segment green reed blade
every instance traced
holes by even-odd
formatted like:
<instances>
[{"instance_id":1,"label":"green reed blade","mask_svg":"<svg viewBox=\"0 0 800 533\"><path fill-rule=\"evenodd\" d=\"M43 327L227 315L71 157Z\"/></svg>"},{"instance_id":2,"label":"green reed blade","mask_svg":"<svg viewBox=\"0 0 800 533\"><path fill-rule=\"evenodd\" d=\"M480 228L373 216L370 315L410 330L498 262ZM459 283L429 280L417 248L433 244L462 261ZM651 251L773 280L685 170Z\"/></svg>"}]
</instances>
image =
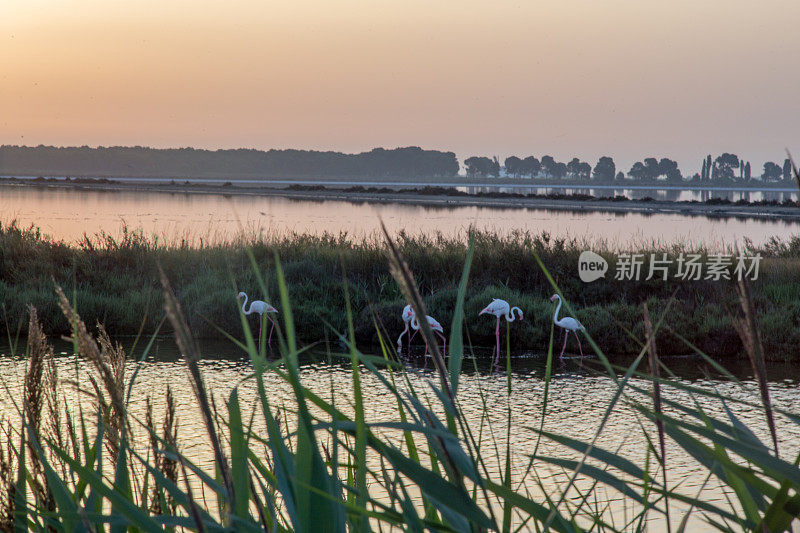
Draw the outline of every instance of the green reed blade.
<instances>
[{"instance_id":1,"label":"green reed blade","mask_svg":"<svg viewBox=\"0 0 800 533\"><path fill-rule=\"evenodd\" d=\"M470 270L473 259L474 251L474 237L471 233L461 278L458 286L458 290L450 333L449 352L448 368L453 395L457 394L464 352L463 337L464 311L464 306Z\"/></svg>"}]
</instances>

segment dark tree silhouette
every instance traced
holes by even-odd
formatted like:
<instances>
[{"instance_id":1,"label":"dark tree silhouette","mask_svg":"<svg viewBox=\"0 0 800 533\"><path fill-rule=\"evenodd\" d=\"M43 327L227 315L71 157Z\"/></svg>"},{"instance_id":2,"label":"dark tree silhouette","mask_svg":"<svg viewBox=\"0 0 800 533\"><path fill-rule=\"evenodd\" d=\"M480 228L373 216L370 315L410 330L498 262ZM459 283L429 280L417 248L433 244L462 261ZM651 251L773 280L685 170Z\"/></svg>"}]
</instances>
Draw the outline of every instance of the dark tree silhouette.
<instances>
[{"instance_id":1,"label":"dark tree silhouette","mask_svg":"<svg viewBox=\"0 0 800 533\"><path fill-rule=\"evenodd\" d=\"M558 162L554 165L552 174L554 178L561 179L565 178L568 172L566 164L562 162Z\"/></svg>"},{"instance_id":2,"label":"dark tree silhouette","mask_svg":"<svg viewBox=\"0 0 800 533\"><path fill-rule=\"evenodd\" d=\"M353 154L300 150L274 150L264 151L249 149L217 150L200 150L191 148L171 149L157 149L142 147L71 147L63 148L44 146L32 147L0 146L0 174L59 175L106 177L130 176L139 177L213 177L236 178L313 177L436 177L453 176L458 173L459 165L454 153L426 150L416 147L389 149L377 148L368 152Z\"/></svg>"},{"instance_id":3,"label":"dark tree silhouette","mask_svg":"<svg viewBox=\"0 0 800 533\"><path fill-rule=\"evenodd\" d=\"M487 177L493 174L494 161L487 157L477 156L473 156L464 160L467 176L472 177Z\"/></svg>"},{"instance_id":4,"label":"dark tree silhouette","mask_svg":"<svg viewBox=\"0 0 800 533\"><path fill-rule=\"evenodd\" d=\"M567 173L572 179L581 180L588 180L591 174L591 167L587 162L582 162L577 158L573 158L567 165Z\"/></svg>"},{"instance_id":5,"label":"dark tree silhouette","mask_svg":"<svg viewBox=\"0 0 800 533\"><path fill-rule=\"evenodd\" d=\"M498 159L495 155L492 159L492 162L490 168L490 175L494 176L495 177L499 177L501 167Z\"/></svg>"},{"instance_id":6,"label":"dark tree silhouette","mask_svg":"<svg viewBox=\"0 0 800 533\"><path fill-rule=\"evenodd\" d=\"M596 181L605 183L609 183L613 181L616 173L616 167L612 158L608 156L604 156L599 159L597 164L595 165L592 177Z\"/></svg>"},{"instance_id":7,"label":"dark tree silhouette","mask_svg":"<svg viewBox=\"0 0 800 533\"><path fill-rule=\"evenodd\" d=\"M522 174L532 177L536 176L542 169L540 161L536 157L528 156L523 161L523 167Z\"/></svg>"},{"instance_id":8,"label":"dark tree silhouette","mask_svg":"<svg viewBox=\"0 0 800 533\"><path fill-rule=\"evenodd\" d=\"M638 181L642 181L646 179L647 173L645 166L642 162L635 162L629 171L628 174L633 180Z\"/></svg>"},{"instance_id":9,"label":"dark tree silhouette","mask_svg":"<svg viewBox=\"0 0 800 533\"><path fill-rule=\"evenodd\" d=\"M574 158L567 163L567 174L570 178L574 179L578 179L579 173L580 161L578 158Z\"/></svg>"},{"instance_id":10,"label":"dark tree silhouette","mask_svg":"<svg viewBox=\"0 0 800 533\"><path fill-rule=\"evenodd\" d=\"M555 170L556 162L552 156L546 155L541 158L541 171L548 177L555 177Z\"/></svg>"},{"instance_id":11,"label":"dark tree silhouette","mask_svg":"<svg viewBox=\"0 0 800 533\"><path fill-rule=\"evenodd\" d=\"M592 168L587 162L581 162L579 168L579 175L580 179L585 181L589 180L591 176Z\"/></svg>"},{"instance_id":12,"label":"dark tree silhouette","mask_svg":"<svg viewBox=\"0 0 800 533\"><path fill-rule=\"evenodd\" d=\"M655 181L660 174L659 161L655 158L649 157L644 159L644 164L646 175L646 179L649 181Z\"/></svg>"},{"instance_id":13,"label":"dark tree silhouette","mask_svg":"<svg viewBox=\"0 0 800 533\"><path fill-rule=\"evenodd\" d=\"M521 174L523 174L523 160L516 156L510 156L504 160L504 165L506 173L511 175L516 178Z\"/></svg>"},{"instance_id":14,"label":"dark tree silhouette","mask_svg":"<svg viewBox=\"0 0 800 533\"><path fill-rule=\"evenodd\" d=\"M734 181L735 177L734 169L738 169L740 163L737 155L728 153L723 153L714 160L713 169L713 179L720 179L730 181Z\"/></svg>"},{"instance_id":15,"label":"dark tree silhouette","mask_svg":"<svg viewBox=\"0 0 800 533\"><path fill-rule=\"evenodd\" d=\"M781 166L773 162L765 162L763 167L762 180L766 182L773 182L778 181L782 178L783 170Z\"/></svg>"},{"instance_id":16,"label":"dark tree silhouette","mask_svg":"<svg viewBox=\"0 0 800 533\"><path fill-rule=\"evenodd\" d=\"M663 157L659 162L659 176L663 175L670 183L679 183L683 181L683 177L678 167L677 162Z\"/></svg>"},{"instance_id":17,"label":"dark tree silhouette","mask_svg":"<svg viewBox=\"0 0 800 533\"><path fill-rule=\"evenodd\" d=\"M683 181L683 177L676 162L667 158L662 158L660 161L652 157L648 157L643 162L635 162L628 174L635 180L643 182L654 182L658 180L662 177L672 183L679 183Z\"/></svg>"}]
</instances>

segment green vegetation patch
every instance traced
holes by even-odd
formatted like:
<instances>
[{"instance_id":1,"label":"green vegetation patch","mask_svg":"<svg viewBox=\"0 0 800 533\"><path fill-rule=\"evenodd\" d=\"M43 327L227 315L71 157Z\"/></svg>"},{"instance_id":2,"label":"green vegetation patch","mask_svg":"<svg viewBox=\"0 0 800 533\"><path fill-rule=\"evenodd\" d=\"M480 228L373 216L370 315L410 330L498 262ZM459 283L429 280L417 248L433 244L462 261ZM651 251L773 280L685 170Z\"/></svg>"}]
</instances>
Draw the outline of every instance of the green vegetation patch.
<instances>
[{"instance_id":1,"label":"green vegetation patch","mask_svg":"<svg viewBox=\"0 0 800 533\"><path fill-rule=\"evenodd\" d=\"M67 334L70 328L56 302L54 282L65 288L88 324L103 323L111 335L131 335L154 330L163 317L163 300L158 280L159 264L171 281L194 334L200 337L219 337L219 330L239 331L236 294L243 290L252 298L277 303L276 254L280 259L294 306L298 339L305 344L326 339L328 323L338 331L346 331L343 280L347 284L354 313L356 342L369 346L378 341L372 318L390 335L403 329L400 312L406 303L389 271L384 243L375 238L354 241L346 235L283 235L218 244L167 243L127 230L118 239L107 235L88 237L75 246L46 239L34 228L25 229L12 224L0 227L0 296L6 320L14 330L19 320L23 333L27 305L35 305L44 328L52 334ZM667 312L667 328L662 328L658 338L662 355L691 353L681 336L713 356L737 357L743 348L730 320L734 307L732 281L616 280L611 269L603 279L587 284L578 279L578 256L588 245L578 240L555 239L546 234L517 233L505 236L477 232L470 280L465 299L465 338L475 346L494 345L493 321L478 319L478 312L493 298L502 298L523 309L526 319L513 325L512 351L542 353L547 345L554 306L548 300L553 291L533 256L535 250L581 321L609 355L637 354L641 348L628 332L642 338L641 304L647 301L652 311L666 309L666 303L674 293L676 300ZM758 250L751 246L745 253L763 255L759 277L752 285L757 319L765 325L764 344L768 358L783 360L797 358L800 284L800 247L796 238L786 242L774 240ZM436 235L413 237L401 234L396 242L416 279L429 313L443 324L452 323L458 284L467 249L466 240ZM673 257L683 251L701 252L679 245L655 245L636 253L667 253ZM262 294L247 251L251 250L268 290ZM612 264L616 262L619 252L592 248Z\"/></svg>"}]
</instances>

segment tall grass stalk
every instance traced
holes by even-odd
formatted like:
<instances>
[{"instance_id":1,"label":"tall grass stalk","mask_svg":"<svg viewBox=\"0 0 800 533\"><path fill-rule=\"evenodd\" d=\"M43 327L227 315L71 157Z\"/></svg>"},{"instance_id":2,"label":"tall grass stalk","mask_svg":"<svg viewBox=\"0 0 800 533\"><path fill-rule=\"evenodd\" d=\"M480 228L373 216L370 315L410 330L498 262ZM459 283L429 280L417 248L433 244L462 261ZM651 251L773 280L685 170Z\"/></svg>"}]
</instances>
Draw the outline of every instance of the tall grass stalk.
<instances>
[{"instance_id":1,"label":"tall grass stalk","mask_svg":"<svg viewBox=\"0 0 800 533\"><path fill-rule=\"evenodd\" d=\"M659 362L656 348L655 335L646 302L643 306L643 315L646 333L647 349L649 357L649 361L650 373L656 378L653 382L653 406L654 412L658 415L662 414L661 385L659 381ZM664 426L662 420L656 419L656 425L658 433L659 449L660 453L659 458L662 473L663 485L666 491L668 482L667 478L666 457L666 450ZM664 501L665 511L665 517L667 525L667 531L671 533L671 528L669 506L669 499L667 494Z\"/></svg>"}]
</instances>

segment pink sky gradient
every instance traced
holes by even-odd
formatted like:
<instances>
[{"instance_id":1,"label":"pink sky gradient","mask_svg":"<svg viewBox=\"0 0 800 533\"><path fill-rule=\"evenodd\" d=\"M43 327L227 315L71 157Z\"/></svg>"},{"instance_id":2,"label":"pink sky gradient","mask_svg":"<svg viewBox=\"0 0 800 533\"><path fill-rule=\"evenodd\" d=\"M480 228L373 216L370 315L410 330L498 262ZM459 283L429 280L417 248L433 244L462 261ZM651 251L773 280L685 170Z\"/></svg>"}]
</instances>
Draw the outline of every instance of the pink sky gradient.
<instances>
[{"instance_id":1,"label":"pink sky gradient","mask_svg":"<svg viewBox=\"0 0 800 533\"><path fill-rule=\"evenodd\" d=\"M352 151L411 145L455 151L461 160L470 155L552 155L561 161L577 156L594 164L601 155L613 155L622 170L648 155L676 158L685 174L697 171L704 154L731 151L752 161L755 175L765 160L783 161L787 147L800 157L800 3L795 0L733 1L546 0L537 2L417 1L195 1L4 0L0 5L0 144L191 146L209 148L304 148Z\"/></svg>"}]
</instances>

